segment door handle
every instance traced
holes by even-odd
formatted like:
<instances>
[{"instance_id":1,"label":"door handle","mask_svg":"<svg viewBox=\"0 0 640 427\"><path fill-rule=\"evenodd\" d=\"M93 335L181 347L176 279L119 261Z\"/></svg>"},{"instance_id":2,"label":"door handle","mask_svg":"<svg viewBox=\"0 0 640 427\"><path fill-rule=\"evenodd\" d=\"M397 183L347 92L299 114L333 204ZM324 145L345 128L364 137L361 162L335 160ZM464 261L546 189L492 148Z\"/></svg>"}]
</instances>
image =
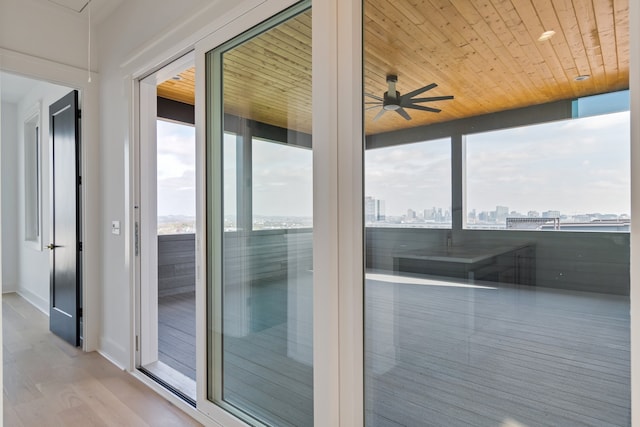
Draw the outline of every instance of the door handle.
<instances>
[{"instance_id":1,"label":"door handle","mask_svg":"<svg viewBox=\"0 0 640 427\"><path fill-rule=\"evenodd\" d=\"M47 248L51 250L54 250L56 248L61 247L61 246L53 244L52 242L51 244L47 245Z\"/></svg>"}]
</instances>

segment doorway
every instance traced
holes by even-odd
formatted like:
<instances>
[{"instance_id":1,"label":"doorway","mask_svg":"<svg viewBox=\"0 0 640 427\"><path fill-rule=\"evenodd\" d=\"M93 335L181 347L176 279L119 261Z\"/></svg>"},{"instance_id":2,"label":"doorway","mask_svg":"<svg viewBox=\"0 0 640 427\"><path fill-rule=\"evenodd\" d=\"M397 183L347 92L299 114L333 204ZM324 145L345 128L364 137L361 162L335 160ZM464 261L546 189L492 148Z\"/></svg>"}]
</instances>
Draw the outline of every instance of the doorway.
<instances>
[{"instance_id":1,"label":"doorway","mask_svg":"<svg viewBox=\"0 0 640 427\"><path fill-rule=\"evenodd\" d=\"M79 92L66 87L12 73L0 72L2 107L2 224L3 266L2 271L3 293L17 293L51 318L54 333L63 337L74 346L82 345L81 328L78 319L82 305L82 259L78 257L78 241L82 240L80 200L81 192L77 186L77 177L81 173L79 149L80 131L74 106L58 103L65 97L78 107L83 100ZM51 293L50 277L66 280L55 280L54 284L68 283L71 288L65 289L65 295L71 295L68 291L72 289L71 304L57 293ZM74 215L54 215L53 194L65 197L65 201L55 205L69 207ZM54 174L60 170L71 174L70 184L61 183L65 187L60 191L53 191L59 185L53 183ZM60 276L60 270L51 262L65 256L65 251L74 258L71 266ZM51 134L55 137L56 144L50 143ZM58 327L61 319L65 326L62 330ZM75 201L68 200L73 194ZM56 182L61 182L56 174ZM65 218L64 224L58 222Z\"/></svg>"},{"instance_id":2,"label":"doorway","mask_svg":"<svg viewBox=\"0 0 640 427\"><path fill-rule=\"evenodd\" d=\"M194 96L195 90L193 55L187 55L140 81L141 142L139 148L139 181L136 228L139 238L138 258L139 266L138 294L139 302L137 346L137 368L190 403L196 404L196 358L195 293L196 271L195 263L196 233L196 218Z\"/></svg>"}]
</instances>

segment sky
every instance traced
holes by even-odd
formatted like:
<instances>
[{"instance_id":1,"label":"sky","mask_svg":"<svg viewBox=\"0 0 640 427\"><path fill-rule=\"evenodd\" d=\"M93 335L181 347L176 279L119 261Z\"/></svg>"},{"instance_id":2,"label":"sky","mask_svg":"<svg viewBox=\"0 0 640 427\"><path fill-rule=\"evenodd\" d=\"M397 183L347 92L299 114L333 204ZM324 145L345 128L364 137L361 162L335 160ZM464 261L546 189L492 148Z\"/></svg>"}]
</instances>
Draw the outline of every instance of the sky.
<instances>
[{"instance_id":1,"label":"sky","mask_svg":"<svg viewBox=\"0 0 640 427\"><path fill-rule=\"evenodd\" d=\"M408 209L420 211L434 207L448 209L451 204L451 151L449 139L440 139L431 141L370 150L365 151L365 195L380 199L385 201L385 214L397 216L406 214Z\"/></svg>"},{"instance_id":2,"label":"sky","mask_svg":"<svg viewBox=\"0 0 640 427\"><path fill-rule=\"evenodd\" d=\"M560 210L562 214L588 213L630 213L629 111L472 135L466 136L466 205L468 210L493 211L499 205L525 214L529 211ZM447 209L451 204L450 190L449 139L366 151L365 161L365 194L385 201L387 215L404 215L409 208L419 211L435 206Z\"/></svg>"},{"instance_id":3,"label":"sky","mask_svg":"<svg viewBox=\"0 0 640 427\"><path fill-rule=\"evenodd\" d=\"M254 215L273 216L280 216L313 217L312 151L308 149L265 141L255 138L253 142L253 207Z\"/></svg>"},{"instance_id":4,"label":"sky","mask_svg":"<svg viewBox=\"0 0 640 427\"><path fill-rule=\"evenodd\" d=\"M468 210L493 211L499 205L518 212L558 210L563 214L594 213L630 214L629 115L628 111L466 136L466 189ZM387 215L405 215L408 209L420 211L434 207L448 209L451 204L450 146L448 138L365 151L365 194L385 201ZM253 152L254 215L312 217L312 151L255 139ZM158 120L158 215L195 216L195 140L193 127ZM232 135L225 137L225 215L235 214L235 150Z\"/></svg>"},{"instance_id":5,"label":"sky","mask_svg":"<svg viewBox=\"0 0 640 427\"><path fill-rule=\"evenodd\" d=\"M514 210L525 214L530 210L542 211L559 210L562 214L597 213L630 214L629 112L623 112L474 135L467 136L467 206L479 210L493 210L497 205L508 206L510 211Z\"/></svg>"},{"instance_id":6,"label":"sky","mask_svg":"<svg viewBox=\"0 0 640 427\"><path fill-rule=\"evenodd\" d=\"M158 217L164 216L175 215L195 217L195 202L196 198L195 181L195 127L161 120L157 120L157 174L158 182L157 193Z\"/></svg>"},{"instance_id":7,"label":"sky","mask_svg":"<svg viewBox=\"0 0 640 427\"><path fill-rule=\"evenodd\" d=\"M252 178L253 190L252 207L255 216L287 216L311 218L313 209L312 200L313 196L312 171L312 151L308 149L271 142L254 137L252 151ZM235 195L236 163L235 137L229 134L225 134L224 157L224 189L225 217L235 214Z\"/></svg>"}]
</instances>

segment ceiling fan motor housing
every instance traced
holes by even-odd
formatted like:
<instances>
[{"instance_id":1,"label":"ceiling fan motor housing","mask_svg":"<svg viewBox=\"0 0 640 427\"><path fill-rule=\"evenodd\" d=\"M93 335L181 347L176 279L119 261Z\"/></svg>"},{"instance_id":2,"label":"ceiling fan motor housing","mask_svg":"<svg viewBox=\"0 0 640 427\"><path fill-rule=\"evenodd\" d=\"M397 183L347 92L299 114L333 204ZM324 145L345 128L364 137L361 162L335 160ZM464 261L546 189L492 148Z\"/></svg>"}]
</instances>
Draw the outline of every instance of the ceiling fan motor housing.
<instances>
[{"instance_id":1,"label":"ceiling fan motor housing","mask_svg":"<svg viewBox=\"0 0 640 427\"><path fill-rule=\"evenodd\" d=\"M383 104L383 108L386 110L395 110L399 108L400 108L399 102L400 100L400 93L397 91L395 91L395 96L389 96L389 92L385 92L383 97L384 101Z\"/></svg>"},{"instance_id":2,"label":"ceiling fan motor housing","mask_svg":"<svg viewBox=\"0 0 640 427\"><path fill-rule=\"evenodd\" d=\"M388 111L396 110L400 108L400 93L396 89L396 84L398 80L397 75L387 75L386 79L388 86L388 91L384 93L383 98L383 108Z\"/></svg>"}]
</instances>

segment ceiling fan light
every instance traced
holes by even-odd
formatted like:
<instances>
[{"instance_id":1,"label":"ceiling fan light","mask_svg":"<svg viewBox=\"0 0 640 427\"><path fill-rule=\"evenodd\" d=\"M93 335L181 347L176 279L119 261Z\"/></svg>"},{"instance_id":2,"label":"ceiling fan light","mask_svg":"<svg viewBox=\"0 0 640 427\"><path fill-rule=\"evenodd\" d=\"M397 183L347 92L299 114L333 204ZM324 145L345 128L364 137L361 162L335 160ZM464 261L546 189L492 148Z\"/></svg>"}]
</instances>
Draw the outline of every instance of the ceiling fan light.
<instances>
[{"instance_id":1,"label":"ceiling fan light","mask_svg":"<svg viewBox=\"0 0 640 427\"><path fill-rule=\"evenodd\" d=\"M538 37L538 41L542 42L550 39L556 34L554 30L549 30L544 32L543 32L539 38Z\"/></svg>"},{"instance_id":2,"label":"ceiling fan light","mask_svg":"<svg viewBox=\"0 0 640 427\"><path fill-rule=\"evenodd\" d=\"M394 111L400 108L400 106L396 104L388 104L383 106L383 109L389 111Z\"/></svg>"},{"instance_id":3,"label":"ceiling fan light","mask_svg":"<svg viewBox=\"0 0 640 427\"><path fill-rule=\"evenodd\" d=\"M589 79L590 77L590 75L580 75L576 77L575 76L574 80L579 82L580 81L584 81Z\"/></svg>"}]
</instances>

